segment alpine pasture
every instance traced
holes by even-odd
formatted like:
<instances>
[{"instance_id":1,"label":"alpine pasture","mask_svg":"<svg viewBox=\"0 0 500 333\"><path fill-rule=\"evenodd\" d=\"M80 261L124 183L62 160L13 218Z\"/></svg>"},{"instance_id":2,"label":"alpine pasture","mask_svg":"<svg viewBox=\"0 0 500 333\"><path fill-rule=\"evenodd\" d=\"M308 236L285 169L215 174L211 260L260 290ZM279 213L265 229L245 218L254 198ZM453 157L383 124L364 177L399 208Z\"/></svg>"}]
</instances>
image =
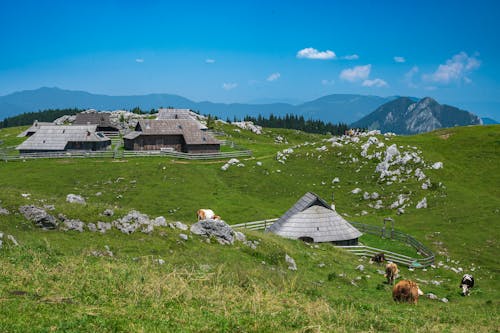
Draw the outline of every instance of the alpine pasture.
<instances>
[{"instance_id":1,"label":"alpine pasture","mask_svg":"<svg viewBox=\"0 0 500 333\"><path fill-rule=\"evenodd\" d=\"M500 204L500 125L457 127L414 136L372 136L385 145L367 147L367 154L381 157L369 159L360 155L369 136L360 137L360 141L335 145L329 136L309 134L292 130L266 129L259 135L224 124L217 124L217 130L227 134L219 139L230 140L253 151L253 156L221 170L227 160L194 161L160 157L41 159L0 162L0 207L10 212L0 216L0 232L4 234L0 255L0 332L54 332L110 331L147 332L184 331L207 332L221 331L254 332L381 332L494 332L500 330L499 236ZM384 283L383 266L368 263L369 258L360 258L328 244L313 245L257 231L240 230L257 246L250 247L242 243L222 245L188 233L187 241L178 236L184 231L167 227L156 228L150 235L139 232L127 235L115 229L106 232L42 230L19 214L18 207L25 205L54 205L53 216L60 214L89 223L110 222L134 209L151 217L164 216L168 222L195 223L198 208L211 208L228 223L233 224L279 217L307 191L313 191L329 202L334 194L336 210L348 220L378 225L387 217L395 218L395 228L412 235L437 253L435 265L424 270L400 267L400 279L415 280L424 293L437 295L437 300L421 297L417 305L395 303L392 299L392 287ZM415 152L426 164L411 165L411 173L381 178L377 168L391 144L401 152ZM369 245L412 255L412 249L402 244L368 235L359 240ZM24 128L0 129L1 149L14 146L23 140L16 137ZM461 297L459 285L463 272L473 273L476 283L469 297ZM85 206L66 202L67 194L82 195L86 200ZM389 206L404 196L404 214ZM285 255L296 259L297 271L288 270ZM427 178L419 180L414 171L419 166ZM415 208L424 197L427 208ZM6 235L13 235L19 246L6 239ZM101 215L107 209L113 209L114 216ZM442 162L442 168L431 168L437 162Z\"/></svg>"}]
</instances>

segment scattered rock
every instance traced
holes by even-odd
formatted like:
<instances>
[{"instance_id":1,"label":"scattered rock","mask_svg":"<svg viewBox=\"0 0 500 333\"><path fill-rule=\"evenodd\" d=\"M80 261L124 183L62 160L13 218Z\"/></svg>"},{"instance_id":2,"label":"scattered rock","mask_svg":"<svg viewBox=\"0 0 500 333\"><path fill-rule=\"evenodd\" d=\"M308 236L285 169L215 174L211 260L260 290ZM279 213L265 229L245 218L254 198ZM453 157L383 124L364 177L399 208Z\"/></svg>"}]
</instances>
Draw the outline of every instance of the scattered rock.
<instances>
[{"instance_id":1,"label":"scattered rock","mask_svg":"<svg viewBox=\"0 0 500 333\"><path fill-rule=\"evenodd\" d=\"M450 301L446 298L443 298L439 300L444 303L448 303Z\"/></svg>"},{"instance_id":2,"label":"scattered rock","mask_svg":"<svg viewBox=\"0 0 500 333\"><path fill-rule=\"evenodd\" d=\"M23 193L20 195L24 198L28 198L32 195L29 193Z\"/></svg>"},{"instance_id":3,"label":"scattered rock","mask_svg":"<svg viewBox=\"0 0 500 333\"><path fill-rule=\"evenodd\" d=\"M110 216L110 217L114 215L114 211L111 209L106 209L103 213L104 216Z\"/></svg>"},{"instance_id":4,"label":"scattered rock","mask_svg":"<svg viewBox=\"0 0 500 333\"><path fill-rule=\"evenodd\" d=\"M285 256L285 260L288 265L288 269L290 270L295 271L297 270L297 266L295 260L287 254Z\"/></svg>"},{"instance_id":5,"label":"scattered rock","mask_svg":"<svg viewBox=\"0 0 500 333\"><path fill-rule=\"evenodd\" d=\"M356 270L363 271L364 271L364 266L362 265L358 265L356 268Z\"/></svg>"},{"instance_id":6,"label":"scattered rock","mask_svg":"<svg viewBox=\"0 0 500 333\"><path fill-rule=\"evenodd\" d=\"M159 265L164 265L165 264L165 260L161 259L158 259L157 261Z\"/></svg>"},{"instance_id":7,"label":"scattered rock","mask_svg":"<svg viewBox=\"0 0 500 333\"><path fill-rule=\"evenodd\" d=\"M320 263L319 262L318 267L321 268L325 267L325 264L324 263Z\"/></svg>"},{"instance_id":8,"label":"scattered rock","mask_svg":"<svg viewBox=\"0 0 500 333\"><path fill-rule=\"evenodd\" d=\"M84 198L82 196L73 194L68 194L66 198L66 201L70 203L85 204L86 204L86 202Z\"/></svg>"},{"instance_id":9,"label":"scattered rock","mask_svg":"<svg viewBox=\"0 0 500 333\"><path fill-rule=\"evenodd\" d=\"M97 224L97 228L100 232L104 234L107 230L111 230L112 224L108 222L98 222Z\"/></svg>"},{"instance_id":10,"label":"scattered rock","mask_svg":"<svg viewBox=\"0 0 500 333\"><path fill-rule=\"evenodd\" d=\"M0 207L0 215L9 215L10 213L7 209Z\"/></svg>"},{"instance_id":11,"label":"scattered rock","mask_svg":"<svg viewBox=\"0 0 500 333\"><path fill-rule=\"evenodd\" d=\"M356 188L352 190L351 193L353 194L357 194L361 192L362 190L360 188Z\"/></svg>"},{"instance_id":12,"label":"scattered rock","mask_svg":"<svg viewBox=\"0 0 500 333\"><path fill-rule=\"evenodd\" d=\"M332 184L336 184L340 182L340 179L337 177L336 177L332 180Z\"/></svg>"},{"instance_id":13,"label":"scattered rock","mask_svg":"<svg viewBox=\"0 0 500 333\"><path fill-rule=\"evenodd\" d=\"M441 162L437 162L435 163L430 167L433 169L437 169L435 170L443 168L443 163Z\"/></svg>"},{"instance_id":14,"label":"scattered rock","mask_svg":"<svg viewBox=\"0 0 500 333\"><path fill-rule=\"evenodd\" d=\"M215 237L218 242L222 244L234 244L234 232L232 228L226 223L222 220L212 220L203 220L199 221L191 226L190 230L193 234L202 236L211 237Z\"/></svg>"},{"instance_id":15,"label":"scattered rock","mask_svg":"<svg viewBox=\"0 0 500 333\"><path fill-rule=\"evenodd\" d=\"M425 196L422 200L417 203L416 208L418 209L427 208L427 200Z\"/></svg>"},{"instance_id":16,"label":"scattered rock","mask_svg":"<svg viewBox=\"0 0 500 333\"><path fill-rule=\"evenodd\" d=\"M175 228L185 231L188 230L188 226L185 224L179 221L175 221L173 225L175 226Z\"/></svg>"},{"instance_id":17,"label":"scattered rock","mask_svg":"<svg viewBox=\"0 0 500 333\"><path fill-rule=\"evenodd\" d=\"M433 300L437 300L438 298L435 294L431 293L427 293L429 294L426 294L426 297Z\"/></svg>"},{"instance_id":18,"label":"scattered rock","mask_svg":"<svg viewBox=\"0 0 500 333\"><path fill-rule=\"evenodd\" d=\"M188 239L188 236L185 234L181 233L180 235L179 233L179 238L180 238L185 241L189 240Z\"/></svg>"},{"instance_id":19,"label":"scattered rock","mask_svg":"<svg viewBox=\"0 0 500 333\"><path fill-rule=\"evenodd\" d=\"M61 230L66 231L73 230L77 231L82 232L84 231L85 223L77 219L68 219L64 221L61 227Z\"/></svg>"},{"instance_id":20,"label":"scattered rock","mask_svg":"<svg viewBox=\"0 0 500 333\"><path fill-rule=\"evenodd\" d=\"M88 223L87 226L87 228L90 230L88 231L95 232L97 231L97 228L95 224L93 223Z\"/></svg>"},{"instance_id":21,"label":"scattered rock","mask_svg":"<svg viewBox=\"0 0 500 333\"><path fill-rule=\"evenodd\" d=\"M38 226L45 229L54 229L59 225L55 217L47 213L44 209L32 205L20 206L19 209L20 213L24 215L25 218L33 222Z\"/></svg>"},{"instance_id":22,"label":"scattered rock","mask_svg":"<svg viewBox=\"0 0 500 333\"><path fill-rule=\"evenodd\" d=\"M246 241L246 237L242 232L238 231L236 231L235 234L236 240L241 241L239 242L244 242Z\"/></svg>"}]
</instances>

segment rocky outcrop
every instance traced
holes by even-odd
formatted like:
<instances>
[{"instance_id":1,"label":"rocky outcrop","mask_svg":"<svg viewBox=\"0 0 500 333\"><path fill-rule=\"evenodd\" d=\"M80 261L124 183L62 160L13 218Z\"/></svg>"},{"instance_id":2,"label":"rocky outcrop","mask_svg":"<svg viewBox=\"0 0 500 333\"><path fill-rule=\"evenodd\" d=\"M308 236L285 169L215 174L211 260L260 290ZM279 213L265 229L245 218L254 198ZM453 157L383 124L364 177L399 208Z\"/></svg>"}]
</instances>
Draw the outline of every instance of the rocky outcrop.
<instances>
[{"instance_id":1,"label":"rocky outcrop","mask_svg":"<svg viewBox=\"0 0 500 333\"><path fill-rule=\"evenodd\" d=\"M233 229L225 222L221 220L212 220L202 220L192 225L190 229L191 233L202 236L209 237L213 237L221 244L233 244L235 236Z\"/></svg>"},{"instance_id":2,"label":"rocky outcrop","mask_svg":"<svg viewBox=\"0 0 500 333\"><path fill-rule=\"evenodd\" d=\"M56 229L58 225L58 222L55 217L49 214L42 208L31 205L27 205L19 207L19 212L27 219L35 223L35 225L45 229Z\"/></svg>"}]
</instances>

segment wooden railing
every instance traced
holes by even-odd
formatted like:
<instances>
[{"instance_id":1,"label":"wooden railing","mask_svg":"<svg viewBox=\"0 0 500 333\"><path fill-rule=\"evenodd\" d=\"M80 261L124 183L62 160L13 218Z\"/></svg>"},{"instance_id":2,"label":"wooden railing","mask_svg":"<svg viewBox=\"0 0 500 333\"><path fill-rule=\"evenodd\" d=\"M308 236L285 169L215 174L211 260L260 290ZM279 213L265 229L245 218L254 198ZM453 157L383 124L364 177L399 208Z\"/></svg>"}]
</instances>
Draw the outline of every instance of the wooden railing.
<instances>
[{"instance_id":1,"label":"wooden railing","mask_svg":"<svg viewBox=\"0 0 500 333\"><path fill-rule=\"evenodd\" d=\"M123 151L123 157L134 157L157 156L165 156L178 158L183 159L196 160L219 159L250 156L252 155L252 151L248 150L241 151L227 152L196 154L186 153L174 151L163 151L156 150L152 151Z\"/></svg>"},{"instance_id":2,"label":"wooden railing","mask_svg":"<svg viewBox=\"0 0 500 333\"><path fill-rule=\"evenodd\" d=\"M356 222L349 222L355 227L362 232L379 236L385 238L389 238L398 240L411 246L417 250L417 253L423 256L422 258L415 258L394 252L363 245L351 246L336 246L359 256L372 256L382 252L387 260L410 267L419 268L424 268L434 263L435 258L435 254L412 236L397 230L391 229L387 229L382 227ZM264 220L244 223L234 225L230 226L234 229L263 230L267 230L278 218Z\"/></svg>"}]
</instances>

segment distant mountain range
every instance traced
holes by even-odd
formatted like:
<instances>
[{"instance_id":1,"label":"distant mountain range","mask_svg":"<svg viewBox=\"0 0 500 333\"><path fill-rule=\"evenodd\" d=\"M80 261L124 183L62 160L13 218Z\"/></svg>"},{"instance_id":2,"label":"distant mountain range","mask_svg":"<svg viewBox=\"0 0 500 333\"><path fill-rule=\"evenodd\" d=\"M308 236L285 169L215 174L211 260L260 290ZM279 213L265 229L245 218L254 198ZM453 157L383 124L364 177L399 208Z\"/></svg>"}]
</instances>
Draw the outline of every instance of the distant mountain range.
<instances>
[{"instance_id":1,"label":"distant mountain range","mask_svg":"<svg viewBox=\"0 0 500 333\"><path fill-rule=\"evenodd\" d=\"M168 94L157 94L122 96L113 96L94 94L82 91L75 91L44 87L34 90L21 91L0 97L0 120L12 116L27 112L34 112L45 109L68 108L107 110L125 109L130 110L136 106L146 111L163 107L187 108L198 111L203 114L211 114L223 119L241 119L247 115L255 117L259 115L267 117L272 113L278 116L289 114L301 115L308 119L318 119L326 122L351 124L352 127L379 129L383 132L393 132L399 134L411 134L425 132L438 128L482 123L487 124L493 124L498 122L489 118L479 119L476 115L452 106L442 105L431 98L427 97L420 100L413 97L401 97L397 96L385 97L349 94L332 94L311 101L298 104L281 103L263 100L264 104L224 103L217 103L206 101L196 102L178 95Z\"/></svg>"},{"instance_id":2,"label":"distant mountain range","mask_svg":"<svg viewBox=\"0 0 500 333\"><path fill-rule=\"evenodd\" d=\"M371 129L378 129L384 132L393 132L399 134L413 134L431 131L438 128L481 124L482 122L480 118L472 113L457 108L452 106L440 104L430 97L425 97L418 101L407 97L401 97L382 105L370 114L355 122L350 126Z\"/></svg>"},{"instance_id":3,"label":"distant mountain range","mask_svg":"<svg viewBox=\"0 0 500 333\"><path fill-rule=\"evenodd\" d=\"M189 108L198 111L203 114L211 114L223 119L236 117L240 119L247 115L254 116L262 115L267 117L272 113L276 115L285 115L286 113L302 115L306 118L318 119L334 123L350 123L371 112L381 105L398 97L385 97L344 94L337 94L325 96L315 100L295 105L284 103L247 104L239 103L215 103L207 101L196 102L178 95L166 94L155 94L128 96L113 96L94 94L81 91L73 91L56 88L39 88L41 89L22 91L0 97L0 119L26 112L35 112L40 110L58 108L77 108L86 109L93 108L99 110L131 109L138 106L143 110L162 107Z\"/></svg>"}]
</instances>

